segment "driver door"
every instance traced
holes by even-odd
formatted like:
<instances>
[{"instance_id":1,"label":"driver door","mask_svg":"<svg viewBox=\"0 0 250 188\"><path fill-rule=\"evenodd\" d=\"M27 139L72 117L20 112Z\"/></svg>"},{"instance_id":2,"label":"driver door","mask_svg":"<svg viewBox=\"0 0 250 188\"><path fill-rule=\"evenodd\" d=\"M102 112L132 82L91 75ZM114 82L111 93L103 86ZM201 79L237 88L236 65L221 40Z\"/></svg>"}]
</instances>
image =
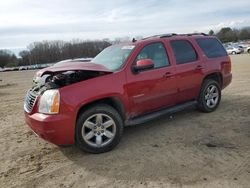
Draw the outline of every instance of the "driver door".
<instances>
[{"instance_id":1,"label":"driver door","mask_svg":"<svg viewBox=\"0 0 250 188\"><path fill-rule=\"evenodd\" d=\"M131 116L133 117L138 115L147 113L161 108L170 106L175 104L175 96L177 92L177 86L175 76L175 68L170 64L166 49L162 42L156 42L144 46L140 51L136 57L134 61L134 66L138 60L145 59L151 59L154 64L154 68L147 70L143 70L135 73L131 72L128 72L127 79L127 84L126 86L131 110Z\"/></svg>"}]
</instances>

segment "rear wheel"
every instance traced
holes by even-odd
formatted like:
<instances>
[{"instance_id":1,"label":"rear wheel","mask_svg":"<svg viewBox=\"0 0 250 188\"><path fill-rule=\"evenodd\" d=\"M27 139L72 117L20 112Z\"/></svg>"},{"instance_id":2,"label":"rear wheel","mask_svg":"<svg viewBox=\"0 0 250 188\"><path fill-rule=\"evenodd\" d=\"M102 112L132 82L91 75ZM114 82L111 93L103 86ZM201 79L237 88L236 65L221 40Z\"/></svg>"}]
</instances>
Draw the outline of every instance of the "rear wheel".
<instances>
[{"instance_id":1,"label":"rear wheel","mask_svg":"<svg viewBox=\"0 0 250 188\"><path fill-rule=\"evenodd\" d=\"M249 48L247 52L250 53L250 49Z\"/></svg>"},{"instance_id":2,"label":"rear wheel","mask_svg":"<svg viewBox=\"0 0 250 188\"><path fill-rule=\"evenodd\" d=\"M77 122L76 129L76 142L79 148L85 151L92 153L101 153L109 151L113 149L120 141L123 130L123 123L121 118L119 114L115 109L108 105L104 104L99 104L88 109L80 114Z\"/></svg>"},{"instance_id":3,"label":"rear wheel","mask_svg":"<svg viewBox=\"0 0 250 188\"><path fill-rule=\"evenodd\" d=\"M200 93L198 101L198 109L204 112L211 112L215 110L218 106L220 102L221 98L221 89L217 81L210 79L206 79L203 83Z\"/></svg>"}]
</instances>

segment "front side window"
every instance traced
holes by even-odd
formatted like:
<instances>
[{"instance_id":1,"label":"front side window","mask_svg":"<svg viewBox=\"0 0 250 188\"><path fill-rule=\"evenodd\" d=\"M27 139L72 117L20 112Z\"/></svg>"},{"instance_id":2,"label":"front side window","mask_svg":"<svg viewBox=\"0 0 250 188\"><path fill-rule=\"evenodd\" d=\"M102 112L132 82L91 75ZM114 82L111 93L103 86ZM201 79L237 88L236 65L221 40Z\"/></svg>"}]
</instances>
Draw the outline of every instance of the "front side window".
<instances>
[{"instance_id":1,"label":"front side window","mask_svg":"<svg viewBox=\"0 0 250 188\"><path fill-rule=\"evenodd\" d=\"M130 55L135 46L133 45L116 45L108 47L98 54L95 58L91 60L91 62L96 64L100 64L113 71L115 71L119 70L128 58Z\"/></svg>"},{"instance_id":2,"label":"front side window","mask_svg":"<svg viewBox=\"0 0 250 188\"><path fill-rule=\"evenodd\" d=\"M208 58L213 58L227 56L227 53L222 44L215 38L198 38L196 40L198 44L204 52ZM234 49L229 47L228 49L230 50Z\"/></svg>"},{"instance_id":3,"label":"front side window","mask_svg":"<svg viewBox=\"0 0 250 188\"><path fill-rule=\"evenodd\" d=\"M183 64L196 61L198 59L197 54L195 50L190 42L186 40L175 40L170 42L175 56L176 62L178 64Z\"/></svg>"},{"instance_id":4,"label":"front side window","mask_svg":"<svg viewBox=\"0 0 250 188\"><path fill-rule=\"evenodd\" d=\"M143 59L151 59L154 63L154 68L158 68L166 66L170 65L169 64L169 60L167 55L166 50L163 44L161 43L152 43L154 44L150 44L144 47L137 56L136 61Z\"/></svg>"}]
</instances>

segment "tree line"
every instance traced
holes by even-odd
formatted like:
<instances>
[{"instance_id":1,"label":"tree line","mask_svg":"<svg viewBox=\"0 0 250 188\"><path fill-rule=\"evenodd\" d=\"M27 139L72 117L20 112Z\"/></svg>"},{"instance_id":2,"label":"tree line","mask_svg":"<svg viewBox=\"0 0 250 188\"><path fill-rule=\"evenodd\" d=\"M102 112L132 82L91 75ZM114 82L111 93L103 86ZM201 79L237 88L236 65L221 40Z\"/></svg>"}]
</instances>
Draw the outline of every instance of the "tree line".
<instances>
[{"instance_id":1,"label":"tree line","mask_svg":"<svg viewBox=\"0 0 250 188\"><path fill-rule=\"evenodd\" d=\"M0 67L2 67L2 68L7 65L11 67L14 66L16 66L18 61L17 57L9 50L0 50Z\"/></svg>"},{"instance_id":2,"label":"tree line","mask_svg":"<svg viewBox=\"0 0 250 188\"><path fill-rule=\"evenodd\" d=\"M94 57L101 51L105 48L111 45L111 44L118 43L123 40L129 40L129 36L125 38L118 38L113 41L106 40L88 41L74 40L69 42L61 41L49 41L35 42L27 46L27 50L21 51L18 57L9 50L0 50L0 67L8 67L28 65L50 63L57 62L61 60L77 58L88 57ZM221 28L216 34L213 30L210 30L208 34L217 36L223 43L230 42L236 42L240 40L245 40L250 39L250 27L239 29L233 29L229 27Z\"/></svg>"},{"instance_id":3,"label":"tree line","mask_svg":"<svg viewBox=\"0 0 250 188\"><path fill-rule=\"evenodd\" d=\"M9 50L0 50L0 67L9 66L7 67L17 66L30 65L37 64L52 63L67 59L81 58L88 57L94 57L105 48L111 45L111 43L105 40L101 41L86 41L74 40L70 42L58 41L49 41L35 42L27 46L27 50L21 51L19 54L20 57L18 58Z\"/></svg>"},{"instance_id":4,"label":"tree line","mask_svg":"<svg viewBox=\"0 0 250 188\"><path fill-rule=\"evenodd\" d=\"M236 42L240 40L241 41L250 39L250 27L246 27L241 29L233 29L229 27L225 27L216 33L212 30L210 30L208 34L211 35L215 35L219 38L221 42L225 43L230 42Z\"/></svg>"}]
</instances>

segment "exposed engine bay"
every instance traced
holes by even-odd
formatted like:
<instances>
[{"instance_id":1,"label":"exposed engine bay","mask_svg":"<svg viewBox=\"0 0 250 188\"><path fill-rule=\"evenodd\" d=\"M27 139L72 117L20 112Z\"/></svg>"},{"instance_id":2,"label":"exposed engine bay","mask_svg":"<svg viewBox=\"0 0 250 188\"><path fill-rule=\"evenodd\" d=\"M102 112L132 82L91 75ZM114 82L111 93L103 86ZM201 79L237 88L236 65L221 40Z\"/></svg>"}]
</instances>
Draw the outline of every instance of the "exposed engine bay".
<instances>
[{"instance_id":1,"label":"exposed engine bay","mask_svg":"<svg viewBox=\"0 0 250 188\"><path fill-rule=\"evenodd\" d=\"M97 71L81 70L77 70L73 71L53 72L46 72L40 77L35 77L33 80L33 84L34 84L31 90L37 94L38 95L44 94L43 93L43 92L49 89L55 89L63 87L69 85L86 80L105 75L110 73L108 72Z\"/></svg>"}]
</instances>

